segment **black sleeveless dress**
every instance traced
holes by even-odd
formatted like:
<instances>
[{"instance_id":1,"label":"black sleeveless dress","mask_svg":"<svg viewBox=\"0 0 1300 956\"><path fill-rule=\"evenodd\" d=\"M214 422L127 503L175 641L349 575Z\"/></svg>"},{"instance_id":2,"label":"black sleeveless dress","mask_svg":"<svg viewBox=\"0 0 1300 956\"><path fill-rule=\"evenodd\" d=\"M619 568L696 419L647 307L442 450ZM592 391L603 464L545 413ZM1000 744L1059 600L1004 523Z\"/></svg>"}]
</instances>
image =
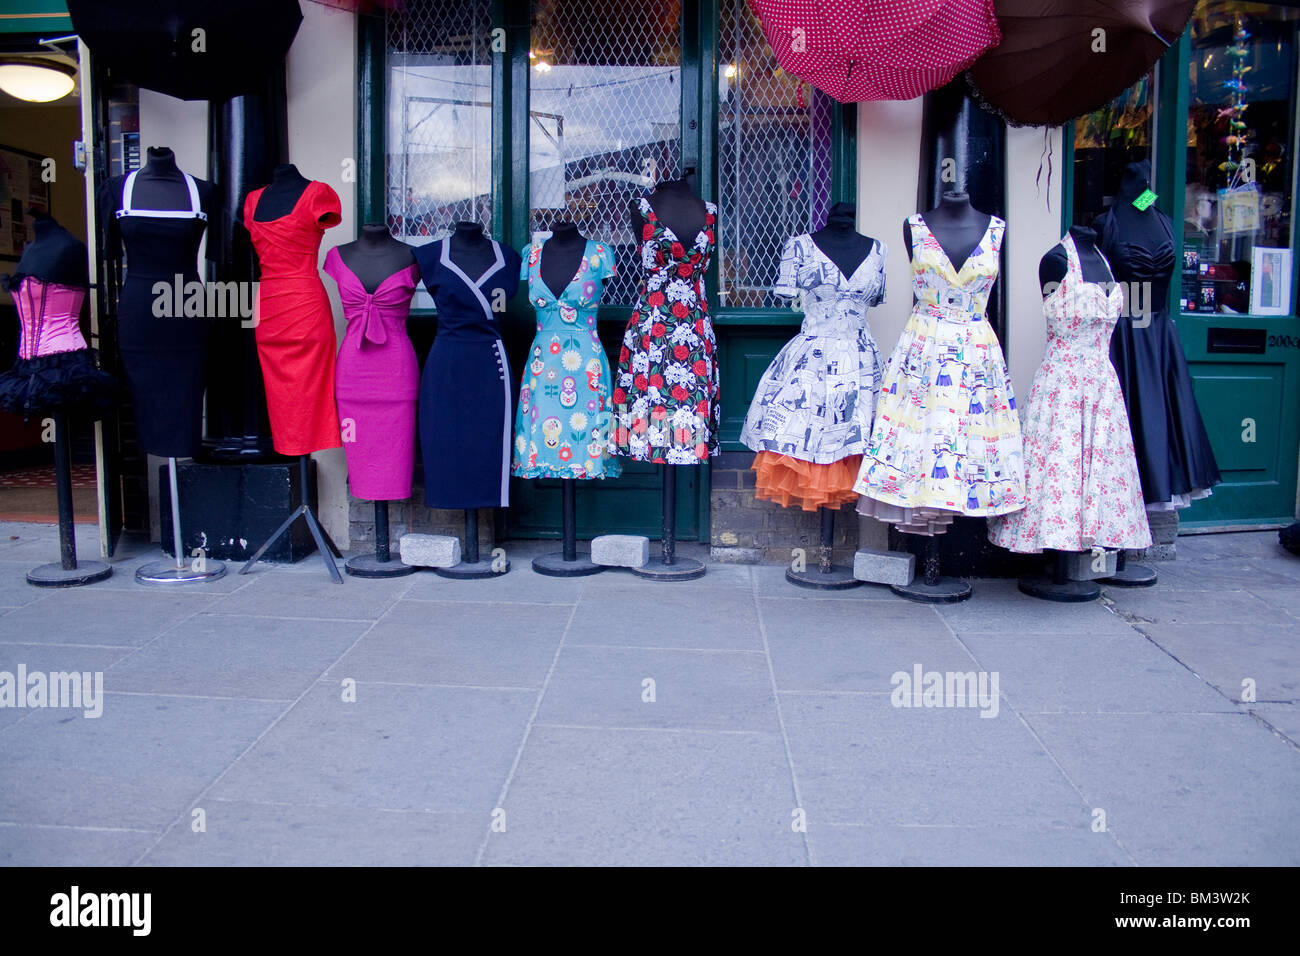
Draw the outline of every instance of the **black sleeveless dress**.
<instances>
[{"instance_id":1,"label":"black sleeveless dress","mask_svg":"<svg viewBox=\"0 0 1300 956\"><path fill-rule=\"evenodd\" d=\"M198 250L207 225L207 214L201 207L196 180L189 176L190 210L148 210L133 206L129 176L108 181L108 256L118 258L124 244L128 270L118 301L118 337L122 364L130 392L140 447L144 452L163 457L192 457L200 450L210 322L206 316L185 316L182 295L179 315L174 290L178 275L182 285L201 280L197 271ZM154 290L157 283L163 283L169 291ZM159 301L162 294L172 301Z\"/></svg>"},{"instance_id":2,"label":"black sleeveless dress","mask_svg":"<svg viewBox=\"0 0 1300 956\"><path fill-rule=\"evenodd\" d=\"M1121 315L1112 335L1110 352L1128 410L1144 498L1148 510L1165 510L1185 506L1206 495L1222 480L1195 397L1191 378L1176 327L1168 311L1168 293L1176 256L1172 227L1163 213L1153 209L1143 215L1157 215L1167 238L1154 248L1124 240L1125 231L1111 208L1098 221L1099 247L1109 260L1117 279L1125 284L1151 282L1150 325L1134 327L1134 320L1145 321L1145 316Z\"/></svg>"}]
</instances>

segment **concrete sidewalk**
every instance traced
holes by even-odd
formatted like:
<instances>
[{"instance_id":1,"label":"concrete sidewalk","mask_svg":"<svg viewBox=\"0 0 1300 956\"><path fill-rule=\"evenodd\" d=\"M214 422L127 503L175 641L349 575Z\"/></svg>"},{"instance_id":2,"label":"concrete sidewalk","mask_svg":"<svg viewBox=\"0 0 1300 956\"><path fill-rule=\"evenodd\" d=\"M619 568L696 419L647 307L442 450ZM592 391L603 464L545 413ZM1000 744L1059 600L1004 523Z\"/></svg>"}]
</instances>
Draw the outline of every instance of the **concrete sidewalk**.
<instances>
[{"instance_id":1,"label":"concrete sidewalk","mask_svg":"<svg viewBox=\"0 0 1300 956\"><path fill-rule=\"evenodd\" d=\"M459 583L424 572L400 579L330 581L317 558L173 590L137 586L133 568L160 552L129 546L109 581L56 592L28 587L24 572L57 556L55 528L0 524L0 672L103 671L102 717L67 708L0 708L0 863L72 865L167 864L984 864L1219 865L1300 864L1300 560L1280 550L1275 532L1183 537L1154 590L1110 590L1094 605L1052 605L1022 595L1011 581L976 580L971 601L941 608L910 603L877 586L824 595L787 585L780 567L712 565L704 579L675 585L644 581L621 571L567 581L533 574L528 558L555 543L507 543L514 570L499 579ZM916 672L997 672L995 706L895 707L891 675ZM94 526L80 526L81 554L96 554Z\"/></svg>"}]
</instances>

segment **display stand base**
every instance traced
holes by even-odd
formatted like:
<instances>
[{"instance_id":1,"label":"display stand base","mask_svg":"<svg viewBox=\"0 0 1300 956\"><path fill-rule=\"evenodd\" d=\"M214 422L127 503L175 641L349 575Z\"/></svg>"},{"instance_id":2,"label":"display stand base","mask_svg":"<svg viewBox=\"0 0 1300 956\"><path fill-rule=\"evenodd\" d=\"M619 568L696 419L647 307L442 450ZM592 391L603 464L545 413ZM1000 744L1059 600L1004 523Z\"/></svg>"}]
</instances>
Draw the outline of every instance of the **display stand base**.
<instances>
[{"instance_id":1,"label":"display stand base","mask_svg":"<svg viewBox=\"0 0 1300 956\"><path fill-rule=\"evenodd\" d=\"M445 568L433 568L434 573L445 578L466 580L501 577L510 571L510 562L506 560L481 560L476 562L462 562L454 566Z\"/></svg>"},{"instance_id":2,"label":"display stand base","mask_svg":"<svg viewBox=\"0 0 1300 956\"><path fill-rule=\"evenodd\" d=\"M1117 570L1115 574L1105 578L1097 579L1097 583L1118 587L1142 588L1156 585L1158 578L1157 572L1152 568L1138 564L1128 563L1122 568Z\"/></svg>"},{"instance_id":3,"label":"display stand base","mask_svg":"<svg viewBox=\"0 0 1300 956\"><path fill-rule=\"evenodd\" d=\"M38 566L27 573L26 578L29 584L39 587L59 588L83 586L106 579L112 575L113 569L108 563L97 561L81 561L76 568L65 570L60 561Z\"/></svg>"},{"instance_id":4,"label":"display stand base","mask_svg":"<svg viewBox=\"0 0 1300 956\"><path fill-rule=\"evenodd\" d=\"M208 559L204 563L204 570L196 570L190 566L177 566L176 561L165 560L148 563L137 568L134 576L138 583L149 585L169 585L210 581L223 577L227 571L224 563Z\"/></svg>"},{"instance_id":5,"label":"display stand base","mask_svg":"<svg viewBox=\"0 0 1300 956\"><path fill-rule=\"evenodd\" d=\"M387 578L404 576L417 572L418 567L393 560L381 561L375 554L365 554L348 558L344 565L344 569L347 575L364 578Z\"/></svg>"},{"instance_id":6,"label":"display stand base","mask_svg":"<svg viewBox=\"0 0 1300 956\"><path fill-rule=\"evenodd\" d=\"M533 558L532 567L537 574L558 577L575 577L592 575L606 571L606 566L594 564L588 556L580 554L572 561L565 560L562 552L553 552Z\"/></svg>"},{"instance_id":7,"label":"display stand base","mask_svg":"<svg viewBox=\"0 0 1300 956\"><path fill-rule=\"evenodd\" d=\"M856 587L864 583L854 578L852 567L834 566L826 571L816 568L798 572L790 568L786 569L785 576L788 582L801 587L819 590L842 590Z\"/></svg>"},{"instance_id":8,"label":"display stand base","mask_svg":"<svg viewBox=\"0 0 1300 956\"><path fill-rule=\"evenodd\" d=\"M706 565L699 560L677 556L672 564L664 564L662 560L650 562L639 568L631 568L631 573L639 577L655 580L668 581L681 581L699 578L704 576L706 572Z\"/></svg>"},{"instance_id":9,"label":"display stand base","mask_svg":"<svg viewBox=\"0 0 1300 956\"><path fill-rule=\"evenodd\" d=\"M1052 574L1036 574L1021 577L1018 582L1018 587L1021 592L1040 599L1064 603L1080 603L1094 600L1100 596L1101 588L1095 581L1066 581L1058 582Z\"/></svg>"},{"instance_id":10,"label":"display stand base","mask_svg":"<svg viewBox=\"0 0 1300 956\"><path fill-rule=\"evenodd\" d=\"M956 603L969 599L972 593L970 584L958 578L940 577L933 584L929 584L923 579L918 579L907 585L890 585L890 590L897 595L919 603Z\"/></svg>"}]
</instances>

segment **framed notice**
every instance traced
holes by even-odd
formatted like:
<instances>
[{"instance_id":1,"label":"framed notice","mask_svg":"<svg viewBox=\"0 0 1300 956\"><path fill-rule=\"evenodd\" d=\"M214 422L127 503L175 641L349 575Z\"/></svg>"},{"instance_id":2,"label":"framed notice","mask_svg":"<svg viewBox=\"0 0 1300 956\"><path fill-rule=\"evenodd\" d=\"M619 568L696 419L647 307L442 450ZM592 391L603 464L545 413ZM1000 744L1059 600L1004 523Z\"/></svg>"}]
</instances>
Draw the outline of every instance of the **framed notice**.
<instances>
[{"instance_id":1,"label":"framed notice","mask_svg":"<svg viewBox=\"0 0 1300 956\"><path fill-rule=\"evenodd\" d=\"M1220 216L1219 225L1220 238L1252 233L1260 229L1260 194L1257 184L1251 183L1235 188L1218 191Z\"/></svg>"},{"instance_id":2,"label":"framed notice","mask_svg":"<svg viewBox=\"0 0 1300 956\"><path fill-rule=\"evenodd\" d=\"M1292 251L1287 248L1254 247L1252 251L1252 264L1250 288L1250 313L1257 315L1289 315L1291 306L1290 295L1292 279L1291 271Z\"/></svg>"},{"instance_id":3,"label":"framed notice","mask_svg":"<svg viewBox=\"0 0 1300 956\"><path fill-rule=\"evenodd\" d=\"M0 259L16 261L20 258L24 247L31 240L33 220L26 213L31 209L48 212L50 205L50 184L42 179L42 156L28 151L0 145Z\"/></svg>"}]
</instances>

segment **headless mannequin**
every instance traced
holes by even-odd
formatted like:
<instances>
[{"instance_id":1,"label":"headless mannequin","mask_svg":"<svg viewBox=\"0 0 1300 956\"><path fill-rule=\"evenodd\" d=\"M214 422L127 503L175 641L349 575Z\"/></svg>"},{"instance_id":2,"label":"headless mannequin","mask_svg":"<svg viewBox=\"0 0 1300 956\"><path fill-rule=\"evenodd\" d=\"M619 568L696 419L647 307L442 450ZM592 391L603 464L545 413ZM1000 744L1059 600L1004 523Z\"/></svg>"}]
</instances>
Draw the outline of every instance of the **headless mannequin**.
<instances>
[{"instance_id":1,"label":"headless mannequin","mask_svg":"<svg viewBox=\"0 0 1300 956\"><path fill-rule=\"evenodd\" d=\"M146 164L139 171L135 178L131 200L133 208L141 210L185 210L190 208L189 192L182 172L177 165L174 153L169 147L148 147ZM210 183L195 177L201 207L208 215L209 223L213 218L212 202L213 192ZM115 177L112 197L115 202L114 209L108 211L108 216L121 207L125 177Z\"/></svg>"},{"instance_id":2,"label":"headless mannequin","mask_svg":"<svg viewBox=\"0 0 1300 956\"><path fill-rule=\"evenodd\" d=\"M1151 162L1145 160L1125 166L1117 198L1110 211L1094 220L1093 227L1100 237L1107 216L1113 216L1121 241L1152 251L1173 241L1172 223L1166 215L1153 204L1141 211L1133 205L1133 200L1150 188Z\"/></svg>"},{"instance_id":3,"label":"headless mannequin","mask_svg":"<svg viewBox=\"0 0 1300 956\"><path fill-rule=\"evenodd\" d=\"M683 178L659 183L648 198L651 206L656 215L681 243L689 248L706 225L707 208L703 200L697 196L689 181L691 170ZM646 221L641 215L637 202L633 201L631 208L631 220L638 242Z\"/></svg>"},{"instance_id":4,"label":"headless mannequin","mask_svg":"<svg viewBox=\"0 0 1300 956\"><path fill-rule=\"evenodd\" d=\"M975 209L971 204L968 194L960 192L944 192L938 206L922 214L926 224L948 258L954 270L959 272L987 231L992 217ZM910 261L912 257L912 238L910 224L905 221L903 228L904 243Z\"/></svg>"},{"instance_id":5,"label":"headless mannequin","mask_svg":"<svg viewBox=\"0 0 1300 956\"><path fill-rule=\"evenodd\" d=\"M497 261L491 241L485 233L482 225L476 221L457 221L450 242L449 255L452 261L474 282Z\"/></svg>"},{"instance_id":6,"label":"headless mannequin","mask_svg":"<svg viewBox=\"0 0 1300 956\"><path fill-rule=\"evenodd\" d=\"M824 227L811 235L813 242L837 267L845 278L851 277L871 253L876 240L859 233L855 230L856 210L853 203L837 202L832 206Z\"/></svg>"},{"instance_id":7,"label":"headless mannequin","mask_svg":"<svg viewBox=\"0 0 1300 956\"><path fill-rule=\"evenodd\" d=\"M362 226L360 237L355 241L341 245L337 249L339 256L347 267L360 281L367 292L373 294L384 281L398 272L412 265L415 261L413 248L392 237L386 225L379 223L367 223Z\"/></svg>"},{"instance_id":8,"label":"headless mannequin","mask_svg":"<svg viewBox=\"0 0 1300 956\"><path fill-rule=\"evenodd\" d=\"M271 183L264 188L254 211L254 219L259 222L270 222L288 215L295 207L310 181L304 177L293 164L280 164L275 167Z\"/></svg>"},{"instance_id":9,"label":"headless mannequin","mask_svg":"<svg viewBox=\"0 0 1300 956\"><path fill-rule=\"evenodd\" d=\"M554 296L558 298L572 281L580 266L588 239L580 233L576 224L567 220L553 224L552 235L543 243L540 266L541 277Z\"/></svg>"},{"instance_id":10,"label":"headless mannequin","mask_svg":"<svg viewBox=\"0 0 1300 956\"><path fill-rule=\"evenodd\" d=\"M1094 283L1109 283L1114 280L1110 268L1096 247L1097 234L1091 227L1070 226L1069 233L1074 240L1081 266L1084 281ZM1040 262L1039 275L1044 297L1049 293L1047 286L1052 283L1059 284L1064 278L1068 269L1068 255L1063 243L1059 243L1044 255Z\"/></svg>"},{"instance_id":11,"label":"headless mannequin","mask_svg":"<svg viewBox=\"0 0 1300 956\"><path fill-rule=\"evenodd\" d=\"M19 276L30 276L43 282L82 287L89 287L88 259L86 246L51 217L43 212L34 212L34 240L26 246L14 273Z\"/></svg>"}]
</instances>

